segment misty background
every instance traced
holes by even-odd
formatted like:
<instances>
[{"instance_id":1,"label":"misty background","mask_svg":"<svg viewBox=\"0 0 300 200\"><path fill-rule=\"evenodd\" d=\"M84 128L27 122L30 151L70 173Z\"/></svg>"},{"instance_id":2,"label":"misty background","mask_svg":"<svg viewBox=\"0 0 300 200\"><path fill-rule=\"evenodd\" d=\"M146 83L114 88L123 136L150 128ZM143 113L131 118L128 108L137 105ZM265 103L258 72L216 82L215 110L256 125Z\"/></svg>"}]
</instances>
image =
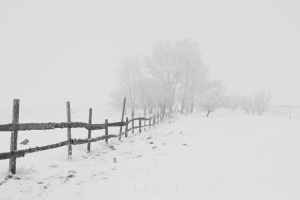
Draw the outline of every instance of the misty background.
<instances>
[{"instance_id":1,"label":"misty background","mask_svg":"<svg viewBox=\"0 0 300 200\"><path fill-rule=\"evenodd\" d=\"M256 90L263 89L273 94L272 105L289 105L300 106L299 77L300 61L298 57L300 53L300 18L298 1L240 1L236 0L220 1L199 1L0 1L0 108L7 108L12 109L12 99L21 99L21 108L52 107L59 105L64 107L66 101L71 101L71 106L92 107L105 107L110 100L109 96L111 92L117 88L117 70L121 65L121 57L139 54L140 58L150 54L154 44L161 40L169 39L172 43L186 38L198 42L204 64L209 70L210 78L221 80L226 87L226 94L252 95Z\"/></svg>"}]
</instances>

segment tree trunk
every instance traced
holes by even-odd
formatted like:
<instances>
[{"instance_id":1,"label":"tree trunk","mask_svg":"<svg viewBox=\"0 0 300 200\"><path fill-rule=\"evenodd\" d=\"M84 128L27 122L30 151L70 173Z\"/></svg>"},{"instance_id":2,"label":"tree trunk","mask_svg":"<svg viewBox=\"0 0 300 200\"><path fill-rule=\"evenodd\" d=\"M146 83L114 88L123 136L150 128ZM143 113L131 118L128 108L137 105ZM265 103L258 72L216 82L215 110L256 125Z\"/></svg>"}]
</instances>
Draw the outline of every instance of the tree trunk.
<instances>
[{"instance_id":1,"label":"tree trunk","mask_svg":"<svg viewBox=\"0 0 300 200\"><path fill-rule=\"evenodd\" d=\"M185 100L187 87L188 82L189 70L189 64L188 66L186 75L185 86L184 91L184 95L182 101L181 113L183 113L184 108L185 104Z\"/></svg>"},{"instance_id":2,"label":"tree trunk","mask_svg":"<svg viewBox=\"0 0 300 200\"><path fill-rule=\"evenodd\" d=\"M209 110L206 115L206 117L208 117L210 113L210 110Z\"/></svg>"},{"instance_id":3,"label":"tree trunk","mask_svg":"<svg viewBox=\"0 0 300 200\"><path fill-rule=\"evenodd\" d=\"M192 100L191 104L190 113L193 113L194 103Z\"/></svg>"}]
</instances>

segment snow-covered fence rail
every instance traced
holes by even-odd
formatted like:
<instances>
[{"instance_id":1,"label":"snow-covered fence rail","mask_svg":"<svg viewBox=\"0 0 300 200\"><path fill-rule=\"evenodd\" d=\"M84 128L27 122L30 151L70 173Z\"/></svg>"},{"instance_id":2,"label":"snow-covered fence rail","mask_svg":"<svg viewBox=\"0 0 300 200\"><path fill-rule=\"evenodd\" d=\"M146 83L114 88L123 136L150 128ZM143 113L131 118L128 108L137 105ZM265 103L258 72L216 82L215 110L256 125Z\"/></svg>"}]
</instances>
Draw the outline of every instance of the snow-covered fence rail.
<instances>
[{"instance_id":1,"label":"snow-covered fence rail","mask_svg":"<svg viewBox=\"0 0 300 200\"><path fill-rule=\"evenodd\" d=\"M79 122L71 122L70 109L70 104L71 103L67 102L67 106L68 122L54 123L19 123L19 100L14 100L13 115L13 120L11 124L0 125L0 132L7 132L11 131L11 151L9 152L0 153L0 160L10 159L9 167L9 171L14 174L16 173L16 158L25 156L25 154L57 148L68 145L68 158L72 158L72 145L88 144L87 148L87 152L90 152L90 143L102 140L105 140L107 144L109 138L114 138L118 137L121 140L121 136L125 134L125 138L131 130L133 134L135 129L139 129L139 133L141 133L142 129L148 127L154 126L164 119L164 117L172 118L172 113L162 113L157 112L157 114L149 117L148 119L146 116L146 105L144 108L144 117L134 118L134 111L132 114L132 119L128 120L128 116L125 123L124 120L123 122L126 99L124 99L122 115L121 122L117 122L109 123L106 118L105 123L101 124L92 124L92 110L90 107L89 114L89 123ZM53 130L59 128L63 129L66 128L68 129L67 135L69 140L49 145L25 149L21 150L17 150L17 141L18 131L43 130ZM84 139L71 139L71 128L84 128L88 130L88 138ZM105 135L99 137L91 138L91 130L100 130L105 128ZM108 127L120 127L120 132L118 135L114 134L108 134ZM139 121L138 126L134 126L134 121ZM125 126L125 131L122 132L122 127ZM144 121L144 125L142 127L142 121ZM132 124L131 128L127 127ZM148 124L145 123L148 121Z\"/></svg>"}]
</instances>

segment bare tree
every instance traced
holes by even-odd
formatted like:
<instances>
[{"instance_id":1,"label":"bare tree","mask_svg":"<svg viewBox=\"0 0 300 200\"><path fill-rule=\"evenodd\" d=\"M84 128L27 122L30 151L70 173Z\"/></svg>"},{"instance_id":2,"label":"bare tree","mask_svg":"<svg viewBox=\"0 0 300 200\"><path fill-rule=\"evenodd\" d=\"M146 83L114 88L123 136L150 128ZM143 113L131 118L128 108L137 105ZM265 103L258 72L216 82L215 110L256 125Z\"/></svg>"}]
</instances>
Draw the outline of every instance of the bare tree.
<instances>
[{"instance_id":1,"label":"bare tree","mask_svg":"<svg viewBox=\"0 0 300 200\"><path fill-rule=\"evenodd\" d=\"M205 92L206 88L208 88L209 82L207 78L208 76L208 69L204 67L196 67L191 70L191 74L188 81L187 95L186 96L187 102L190 106L190 112L192 113L194 109L194 105L197 98L201 93Z\"/></svg>"},{"instance_id":2,"label":"bare tree","mask_svg":"<svg viewBox=\"0 0 300 200\"><path fill-rule=\"evenodd\" d=\"M121 59L121 64L122 64L118 71L118 80L120 88L126 91L125 93L127 97L128 95L131 103L132 109L134 112L136 105L136 99L137 83L136 66L135 67L136 64L134 58L127 57L123 57L122 61Z\"/></svg>"},{"instance_id":3,"label":"bare tree","mask_svg":"<svg viewBox=\"0 0 300 200\"><path fill-rule=\"evenodd\" d=\"M256 109L258 113L258 115L262 115L270 104L271 98L272 98L272 94L271 93L267 93L267 92L263 90L260 90L254 94L254 100Z\"/></svg>"},{"instance_id":4,"label":"bare tree","mask_svg":"<svg viewBox=\"0 0 300 200\"><path fill-rule=\"evenodd\" d=\"M220 108L223 104L225 89L226 88L219 83L221 82L213 82L208 90L201 95L198 101L198 105L200 108L201 109L207 112L206 117L208 117L210 113L215 111L216 109Z\"/></svg>"},{"instance_id":5,"label":"bare tree","mask_svg":"<svg viewBox=\"0 0 300 200\"><path fill-rule=\"evenodd\" d=\"M171 109L172 107L175 94L179 80L180 70L177 62L174 55L174 48L170 41L166 40L167 41L160 41L154 46L151 57L146 57L146 66L150 75L155 79L159 81L164 91L163 96L164 101L162 107L164 113L167 106Z\"/></svg>"},{"instance_id":6,"label":"bare tree","mask_svg":"<svg viewBox=\"0 0 300 200\"><path fill-rule=\"evenodd\" d=\"M204 67L203 63L201 60L201 56L198 43L187 39L185 39L180 41L175 44L175 56L180 68L181 68L180 85L182 93L181 108L181 113L183 113L185 107L187 94L191 81L190 81L193 71L196 72L195 68L199 68L200 69Z\"/></svg>"}]
</instances>

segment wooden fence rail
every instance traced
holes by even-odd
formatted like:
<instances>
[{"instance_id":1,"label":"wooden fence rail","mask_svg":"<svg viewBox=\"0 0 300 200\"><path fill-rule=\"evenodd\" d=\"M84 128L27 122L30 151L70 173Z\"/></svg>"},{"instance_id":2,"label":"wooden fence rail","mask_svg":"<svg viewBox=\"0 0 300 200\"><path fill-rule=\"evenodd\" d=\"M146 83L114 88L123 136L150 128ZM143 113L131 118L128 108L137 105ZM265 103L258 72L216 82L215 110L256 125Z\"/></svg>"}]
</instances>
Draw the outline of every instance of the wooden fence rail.
<instances>
[{"instance_id":1,"label":"wooden fence rail","mask_svg":"<svg viewBox=\"0 0 300 200\"><path fill-rule=\"evenodd\" d=\"M87 152L90 152L90 144L97 141L104 140L108 143L108 138L114 138L119 137L121 140L121 136L125 134L125 138L131 130L133 134L135 129L139 129L140 134L143 127L144 128L154 126L164 119L166 117L171 117L170 112L169 114L165 113L164 115L158 111L158 113L152 116L146 117L145 111L146 107L144 107L144 117L134 118L134 112L132 112L132 119L128 120L128 116L125 123L124 118L124 112L126 99L124 99L122 117L121 122L117 122L109 123L106 118L105 123L101 124L91 124L92 118L92 110L90 107L89 118L89 123L79 122L70 122L72 117L68 115L68 122L54 123L18 123L18 120L13 120L13 123L9 124L0 125L0 132L5 132L12 131L12 135L19 131L40 130L51 130L59 128L63 129L66 128L68 129L68 139L69 140L49 145L31 148L21 150L17 150L16 145L13 149L12 147L10 152L0 153L0 160L10 159L10 163L13 159L14 163L8 170L14 174L16 173L16 166L15 159L19 157L24 157L25 154L57 148L64 146L77 145L84 144L88 144L87 148ZM84 128L88 130L88 138L84 139L72 139L70 134L71 128ZM105 135L99 137L91 138L91 130L100 130L105 128ZM120 134L108 134L108 127L120 127ZM67 102L67 113L69 113L71 103ZM68 151L68 158L72 160L72 152ZM134 121L139 120L138 126L134 126ZM12 137L13 141L17 144L17 138ZM122 127L125 126L125 131L122 132ZM15 100L14 100L14 104L20 102ZM148 125L145 121L149 121ZM131 128L127 127L131 124ZM144 121L143 126L141 121ZM16 110L15 107L14 105L14 110Z\"/></svg>"}]
</instances>

